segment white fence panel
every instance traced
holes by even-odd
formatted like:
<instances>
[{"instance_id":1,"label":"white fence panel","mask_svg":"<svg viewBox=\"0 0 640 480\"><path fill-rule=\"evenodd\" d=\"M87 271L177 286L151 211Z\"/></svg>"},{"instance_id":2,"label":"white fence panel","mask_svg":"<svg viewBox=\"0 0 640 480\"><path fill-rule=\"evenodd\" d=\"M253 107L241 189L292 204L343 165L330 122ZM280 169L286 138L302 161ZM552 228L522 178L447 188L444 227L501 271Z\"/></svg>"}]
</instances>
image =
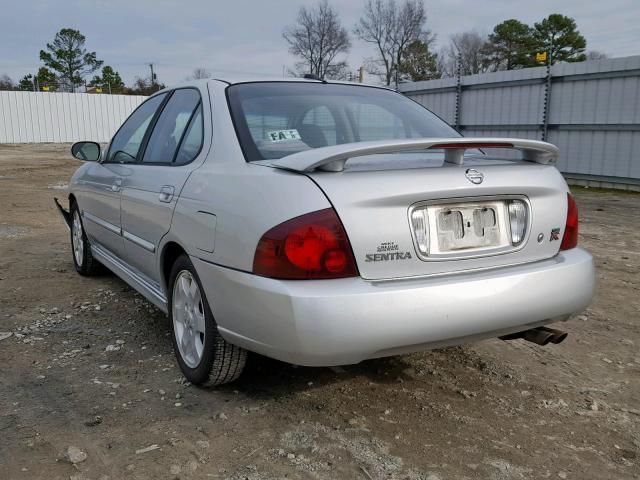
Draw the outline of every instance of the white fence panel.
<instances>
[{"instance_id":1,"label":"white fence panel","mask_svg":"<svg viewBox=\"0 0 640 480\"><path fill-rule=\"evenodd\" d=\"M143 96L65 93L0 91L0 143L69 143L82 140L90 140L100 142L108 142L117 129L132 111L147 97Z\"/></svg>"}]
</instances>

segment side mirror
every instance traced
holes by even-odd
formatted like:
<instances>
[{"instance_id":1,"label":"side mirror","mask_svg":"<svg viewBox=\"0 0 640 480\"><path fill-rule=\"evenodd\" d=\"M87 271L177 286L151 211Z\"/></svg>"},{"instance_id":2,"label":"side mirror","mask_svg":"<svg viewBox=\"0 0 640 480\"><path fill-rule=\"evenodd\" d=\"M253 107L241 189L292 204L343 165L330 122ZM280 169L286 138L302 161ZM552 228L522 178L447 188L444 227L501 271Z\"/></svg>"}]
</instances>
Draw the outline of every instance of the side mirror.
<instances>
[{"instance_id":1,"label":"side mirror","mask_svg":"<svg viewBox=\"0 0 640 480\"><path fill-rule=\"evenodd\" d=\"M98 161L100 158L100 147L99 143L88 141L74 143L71 148L71 152L72 156L79 160L86 161Z\"/></svg>"}]
</instances>

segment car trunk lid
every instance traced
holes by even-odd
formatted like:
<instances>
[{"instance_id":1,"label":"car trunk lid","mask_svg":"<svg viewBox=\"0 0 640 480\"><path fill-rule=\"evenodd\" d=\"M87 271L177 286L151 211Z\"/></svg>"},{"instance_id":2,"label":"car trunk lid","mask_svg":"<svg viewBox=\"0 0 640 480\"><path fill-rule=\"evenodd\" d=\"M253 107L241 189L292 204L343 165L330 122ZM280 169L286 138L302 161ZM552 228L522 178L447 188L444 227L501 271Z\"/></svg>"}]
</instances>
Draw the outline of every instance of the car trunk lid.
<instances>
[{"instance_id":1,"label":"car trunk lid","mask_svg":"<svg viewBox=\"0 0 640 480\"><path fill-rule=\"evenodd\" d=\"M440 274L503 266L536 261L554 256L558 252L566 218L566 183L556 168L546 162L528 161L514 161L480 155L457 157L455 162L446 161L443 152L413 152L397 154L389 153L366 155L352 160L338 172L318 170L322 163L305 172L323 191L334 207L348 234L360 274L364 279L381 280ZM527 210L526 227L522 241L515 246L510 242L512 226L509 222L509 203L520 201ZM420 250L412 217L414 209L424 209L430 237L430 247L426 254Z\"/></svg>"}]
</instances>

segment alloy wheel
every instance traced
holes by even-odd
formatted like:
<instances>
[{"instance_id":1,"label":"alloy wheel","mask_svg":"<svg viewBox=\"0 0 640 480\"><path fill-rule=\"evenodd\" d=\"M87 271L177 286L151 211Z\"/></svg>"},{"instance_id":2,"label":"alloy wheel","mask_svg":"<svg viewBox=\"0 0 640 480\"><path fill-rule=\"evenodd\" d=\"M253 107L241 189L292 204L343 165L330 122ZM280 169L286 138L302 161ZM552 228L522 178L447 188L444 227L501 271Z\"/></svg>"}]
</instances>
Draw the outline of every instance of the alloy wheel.
<instances>
[{"instance_id":1,"label":"alloy wheel","mask_svg":"<svg viewBox=\"0 0 640 480\"><path fill-rule=\"evenodd\" d=\"M206 327L203 299L197 282L192 274L187 270L183 270L178 275L174 283L172 302L172 312L174 331L178 348L181 356L186 365L191 368L196 368L202 359L204 350Z\"/></svg>"},{"instance_id":2,"label":"alloy wheel","mask_svg":"<svg viewBox=\"0 0 640 480\"><path fill-rule=\"evenodd\" d=\"M78 266L82 266L83 262L84 250L83 229L78 210L76 210L73 215L72 230L72 242L74 257Z\"/></svg>"}]
</instances>

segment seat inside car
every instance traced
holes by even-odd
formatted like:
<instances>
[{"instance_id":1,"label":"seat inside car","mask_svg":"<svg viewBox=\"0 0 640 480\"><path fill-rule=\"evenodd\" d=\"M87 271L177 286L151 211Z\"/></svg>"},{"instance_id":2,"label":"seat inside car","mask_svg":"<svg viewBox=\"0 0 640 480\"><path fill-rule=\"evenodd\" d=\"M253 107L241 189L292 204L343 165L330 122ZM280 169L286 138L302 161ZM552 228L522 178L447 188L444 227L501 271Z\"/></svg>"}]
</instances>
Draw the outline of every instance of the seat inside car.
<instances>
[{"instance_id":1,"label":"seat inside car","mask_svg":"<svg viewBox=\"0 0 640 480\"><path fill-rule=\"evenodd\" d=\"M322 130L319 126L312 124L302 124L297 128L303 142L313 148L318 148L328 146L327 140Z\"/></svg>"}]
</instances>

